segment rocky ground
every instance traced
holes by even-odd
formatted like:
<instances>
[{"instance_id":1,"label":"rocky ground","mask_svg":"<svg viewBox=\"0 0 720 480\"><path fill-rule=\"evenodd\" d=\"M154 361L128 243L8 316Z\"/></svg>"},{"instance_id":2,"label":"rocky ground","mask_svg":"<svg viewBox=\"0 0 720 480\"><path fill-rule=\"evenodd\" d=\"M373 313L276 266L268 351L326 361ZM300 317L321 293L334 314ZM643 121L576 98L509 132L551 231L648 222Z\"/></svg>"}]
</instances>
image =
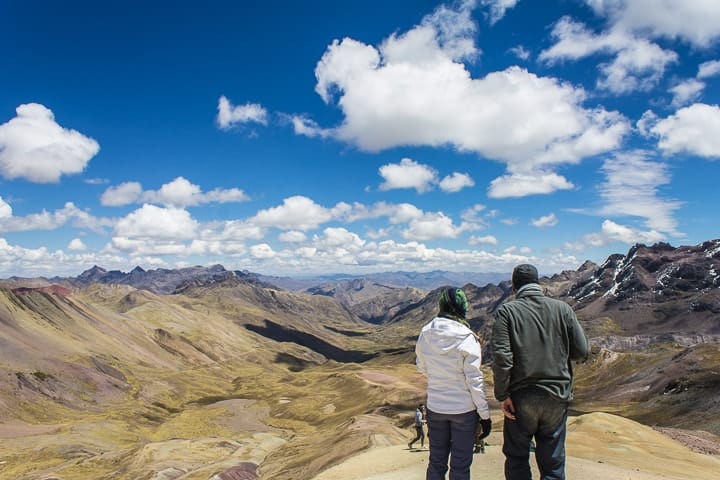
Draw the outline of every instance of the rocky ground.
<instances>
[{"instance_id":1,"label":"rocky ground","mask_svg":"<svg viewBox=\"0 0 720 480\"><path fill-rule=\"evenodd\" d=\"M692 431L680 429L656 427L655 429L682 444L694 452L710 455L720 456L720 437L707 432L699 431Z\"/></svg>"}]
</instances>

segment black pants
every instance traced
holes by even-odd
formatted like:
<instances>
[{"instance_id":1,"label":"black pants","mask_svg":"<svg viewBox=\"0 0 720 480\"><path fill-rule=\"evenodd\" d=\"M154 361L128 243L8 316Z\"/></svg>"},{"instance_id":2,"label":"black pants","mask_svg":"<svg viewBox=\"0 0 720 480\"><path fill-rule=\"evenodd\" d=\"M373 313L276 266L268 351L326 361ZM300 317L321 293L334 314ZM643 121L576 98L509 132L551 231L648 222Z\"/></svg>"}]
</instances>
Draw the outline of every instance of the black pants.
<instances>
[{"instance_id":1,"label":"black pants","mask_svg":"<svg viewBox=\"0 0 720 480\"><path fill-rule=\"evenodd\" d=\"M568 402L556 399L544 390L537 388L527 388L512 393L511 396L515 409L516 420L504 419L504 437L503 452L506 456L505 469L505 480L532 480L529 462L531 440L535 437L535 458L542 480L565 480L565 443Z\"/></svg>"},{"instance_id":2,"label":"black pants","mask_svg":"<svg viewBox=\"0 0 720 480\"><path fill-rule=\"evenodd\" d=\"M430 450L429 461L426 473L426 480L444 480L449 469L449 480L470 480L470 469L473 458L474 439L479 417L475 410L460 414L446 414L436 413L428 410L427 415L428 432L430 439Z\"/></svg>"},{"instance_id":3,"label":"black pants","mask_svg":"<svg viewBox=\"0 0 720 480\"><path fill-rule=\"evenodd\" d=\"M424 432L422 425L418 426L418 425L415 426L416 432L416 436L410 443L409 441L409 445L411 445L419 440L420 440L421 444L421 446L424 446L425 435Z\"/></svg>"}]
</instances>

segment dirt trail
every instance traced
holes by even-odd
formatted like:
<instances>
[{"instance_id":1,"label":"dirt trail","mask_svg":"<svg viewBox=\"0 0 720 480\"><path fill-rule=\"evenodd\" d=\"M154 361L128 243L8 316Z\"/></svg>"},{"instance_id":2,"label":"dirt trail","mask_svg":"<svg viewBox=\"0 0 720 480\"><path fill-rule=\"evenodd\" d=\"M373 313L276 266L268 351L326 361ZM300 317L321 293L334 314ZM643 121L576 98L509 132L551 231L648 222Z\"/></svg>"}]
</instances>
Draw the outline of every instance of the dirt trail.
<instances>
[{"instance_id":1,"label":"dirt trail","mask_svg":"<svg viewBox=\"0 0 720 480\"><path fill-rule=\"evenodd\" d=\"M626 419L606 414L594 413L569 420L567 447L568 454L566 471L568 478L587 480L605 480L609 478L628 480L720 480L720 457L697 453L657 431ZM427 449L409 450L406 445L382 446L378 445L316 476L311 480L406 480L414 478L424 478L428 455ZM493 431L488 440L489 444L485 454L476 454L472 468L472 478L491 480L502 480L504 457L501 450L502 433ZM531 462L535 479L539 477L532 455ZM501 425L501 420L497 419L497 425Z\"/></svg>"}]
</instances>

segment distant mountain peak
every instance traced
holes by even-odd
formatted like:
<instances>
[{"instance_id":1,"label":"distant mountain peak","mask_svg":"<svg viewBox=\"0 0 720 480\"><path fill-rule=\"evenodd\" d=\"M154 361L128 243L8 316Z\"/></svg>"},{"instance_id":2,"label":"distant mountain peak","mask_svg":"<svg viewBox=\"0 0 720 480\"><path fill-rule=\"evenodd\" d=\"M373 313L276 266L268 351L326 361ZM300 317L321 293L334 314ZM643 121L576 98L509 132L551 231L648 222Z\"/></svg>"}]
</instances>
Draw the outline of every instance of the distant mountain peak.
<instances>
[{"instance_id":1,"label":"distant mountain peak","mask_svg":"<svg viewBox=\"0 0 720 480\"><path fill-rule=\"evenodd\" d=\"M93 267L81 273L77 278L91 281L101 277L107 273L105 269L95 264Z\"/></svg>"},{"instance_id":2,"label":"distant mountain peak","mask_svg":"<svg viewBox=\"0 0 720 480\"><path fill-rule=\"evenodd\" d=\"M107 270L97 265L94 265L93 267L83 272L81 275L96 273L103 273L107 272Z\"/></svg>"},{"instance_id":3,"label":"distant mountain peak","mask_svg":"<svg viewBox=\"0 0 720 480\"><path fill-rule=\"evenodd\" d=\"M578 272L584 272L594 270L598 268L597 264L589 260L587 260L578 268Z\"/></svg>"}]
</instances>

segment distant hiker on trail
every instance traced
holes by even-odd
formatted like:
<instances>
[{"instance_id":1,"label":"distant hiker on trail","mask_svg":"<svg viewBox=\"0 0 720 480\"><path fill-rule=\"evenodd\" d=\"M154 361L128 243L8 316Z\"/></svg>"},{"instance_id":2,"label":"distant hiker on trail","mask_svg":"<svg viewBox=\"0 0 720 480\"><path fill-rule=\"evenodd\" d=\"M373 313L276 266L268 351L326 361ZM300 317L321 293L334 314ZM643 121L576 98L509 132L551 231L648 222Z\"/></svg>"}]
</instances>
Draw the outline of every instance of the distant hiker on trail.
<instances>
[{"instance_id":1,"label":"distant hiker on trail","mask_svg":"<svg viewBox=\"0 0 720 480\"><path fill-rule=\"evenodd\" d=\"M425 437L423 425L426 423L425 414L425 404L420 404L416 410L414 420L414 425L416 432L416 436L413 440L408 443L408 447L412 450L413 445L416 441L420 440L422 449L424 446Z\"/></svg>"},{"instance_id":2,"label":"distant hiker on trail","mask_svg":"<svg viewBox=\"0 0 720 480\"><path fill-rule=\"evenodd\" d=\"M527 263L515 267L512 276L512 283L515 299L504 304L496 312L491 342L493 354L494 392L505 416L503 429L505 462L505 479L510 480L528 480L532 479L529 457L533 436L535 440L535 458L543 480L565 480L565 442L568 405L572 397L573 374L571 360L587 359L588 343L582 328L570 306L564 302L545 296L539 284L537 268Z\"/></svg>"},{"instance_id":3,"label":"distant hiker on trail","mask_svg":"<svg viewBox=\"0 0 720 480\"><path fill-rule=\"evenodd\" d=\"M485 431L490 432L491 426L490 414L484 391L483 375L481 369L481 350L478 338L469 327L466 318L468 303L463 290L456 288L444 288L440 294L438 315L423 327L416 345L417 368L427 376L427 420L430 452L426 480L443 480L448 470L449 459L450 480L469 480L478 418Z\"/></svg>"}]
</instances>

